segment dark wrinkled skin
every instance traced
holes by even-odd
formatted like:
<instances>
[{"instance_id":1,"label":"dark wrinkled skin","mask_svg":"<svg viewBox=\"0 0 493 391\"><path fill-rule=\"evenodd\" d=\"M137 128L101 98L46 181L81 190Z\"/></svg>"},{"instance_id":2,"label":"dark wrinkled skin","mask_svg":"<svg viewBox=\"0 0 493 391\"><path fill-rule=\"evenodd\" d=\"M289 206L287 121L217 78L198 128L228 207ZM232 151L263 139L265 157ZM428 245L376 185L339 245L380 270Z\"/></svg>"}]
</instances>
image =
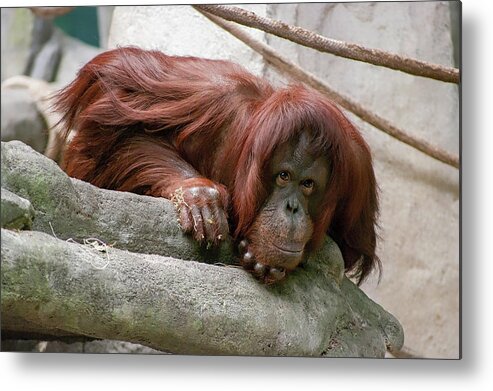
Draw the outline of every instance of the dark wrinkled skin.
<instances>
[{"instance_id":1,"label":"dark wrinkled skin","mask_svg":"<svg viewBox=\"0 0 493 391\"><path fill-rule=\"evenodd\" d=\"M259 280L267 284L271 284L283 280L289 272L305 261L307 257L307 246L312 236L314 228L313 222L320 210L327 184L329 172L327 160L323 157L315 157L310 154L310 147L307 136L303 135L299 141L286 143L275 149L265 176L268 181L269 193L246 236L239 241L238 250L241 265ZM191 187L182 184L182 198L178 208L179 220L184 231L192 235L197 241L217 244L227 236L229 229L223 206L226 202L223 188L206 179L190 179Z\"/></svg>"},{"instance_id":2,"label":"dark wrinkled skin","mask_svg":"<svg viewBox=\"0 0 493 391\"><path fill-rule=\"evenodd\" d=\"M175 204L178 210L179 221L184 232L190 234L199 242L204 242L217 245L218 243L226 238L229 232L227 217L224 207L226 190L222 190L221 196L221 188L212 182L205 179L199 180L206 183L200 186L196 185L197 180L193 180L192 187L181 186L180 191L176 191L168 196Z\"/></svg>"},{"instance_id":3,"label":"dark wrinkled skin","mask_svg":"<svg viewBox=\"0 0 493 391\"><path fill-rule=\"evenodd\" d=\"M268 175L271 190L246 237L240 241L238 248L242 266L261 281L270 284L283 280L289 272L293 270L305 260L307 255L306 247L313 234L313 222L319 211L327 184L329 172L327 160L323 157L312 157L309 152L309 146L305 137L297 143L288 143L276 149L269 168Z\"/></svg>"}]
</instances>

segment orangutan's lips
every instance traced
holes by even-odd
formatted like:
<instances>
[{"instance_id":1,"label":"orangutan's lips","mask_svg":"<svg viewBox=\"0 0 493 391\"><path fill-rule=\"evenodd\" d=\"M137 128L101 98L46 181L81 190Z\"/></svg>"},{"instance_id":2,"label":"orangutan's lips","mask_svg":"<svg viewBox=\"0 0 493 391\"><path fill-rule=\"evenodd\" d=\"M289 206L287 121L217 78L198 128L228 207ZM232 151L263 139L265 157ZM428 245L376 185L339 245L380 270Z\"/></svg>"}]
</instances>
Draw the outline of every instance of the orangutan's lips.
<instances>
[{"instance_id":1,"label":"orangutan's lips","mask_svg":"<svg viewBox=\"0 0 493 391\"><path fill-rule=\"evenodd\" d=\"M283 252L287 253L291 255L299 255L303 252L304 246L305 245L296 246L292 246L289 248L280 247L274 244L274 247Z\"/></svg>"}]
</instances>

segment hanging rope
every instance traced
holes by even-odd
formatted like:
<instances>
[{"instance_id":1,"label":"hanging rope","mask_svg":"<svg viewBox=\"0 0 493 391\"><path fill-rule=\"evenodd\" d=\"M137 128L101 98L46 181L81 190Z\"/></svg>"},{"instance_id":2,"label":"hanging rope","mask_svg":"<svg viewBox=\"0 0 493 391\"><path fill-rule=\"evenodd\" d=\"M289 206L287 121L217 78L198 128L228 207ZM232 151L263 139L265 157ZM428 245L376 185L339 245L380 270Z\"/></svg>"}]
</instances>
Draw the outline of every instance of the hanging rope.
<instances>
[{"instance_id":1,"label":"hanging rope","mask_svg":"<svg viewBox=\"0 0 493 391\"><path fill-rule=\"evenodd\" d=\"M198 10L205 16L213 22L246 44L264 57L264 59L283 73L288 75L307 84L330 97L334 101L347 110L352 112L361 119L402 142L407 144L431 157L459 169L459 160L458 156L454 155L431 144L425 140L408 134L390 123L386 120L366 109L358 103L342 95L331 88L323 81L318 78L314 75L305 71L295 64L286 58L282 56L269 46L253 38L235 25L220 18L203 11Z\"/></svg>"},{"instance_id":2,"label":"hanging rope","mask_svg":"<svg viewBox=\"0 0 493 391\"><path fill-rule=\"evenodd\" d=\"M194 8L246 26L258 29L307 47L338 56L400 71L414 75L430 78L446 82L459 83L460 77L458 69L443 66L426 62L376 49L369 49L361 45L330 39L302 28L284 23L280 21L260 16L252 12L237 7L221 5L195 5Z\"/></svg>"}]
</instances>

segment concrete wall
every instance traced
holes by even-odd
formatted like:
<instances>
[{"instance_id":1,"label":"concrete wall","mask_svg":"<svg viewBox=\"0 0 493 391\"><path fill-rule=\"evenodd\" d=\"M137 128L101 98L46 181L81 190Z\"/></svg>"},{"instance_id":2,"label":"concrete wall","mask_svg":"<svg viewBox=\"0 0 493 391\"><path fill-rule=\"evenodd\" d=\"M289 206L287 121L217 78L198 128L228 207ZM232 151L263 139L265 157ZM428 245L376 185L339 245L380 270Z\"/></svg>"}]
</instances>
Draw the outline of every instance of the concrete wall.
<instances>
[{"instance_id":1,"label":"concrete wall","mask_svg":"<svg viewBox=\"0 0 493 391\"><path fill-rule=\"evenodd\" d=\"M113 14L113 21L111 26L108 47L112 47L128 45L135 45L148 49L159 49L169 54L198 56L216 59L228 59L242 64L255 74L264 74L264 63L261 56L227 33L189 6L165 6L161 7L153 6L132 6L130 7L116 7ZM265 17L268 6L260 4L256 5L241 6ZM258 39L264 39L266 33L256 30L251 33Z\"/></svg>"},{"instance_id":2,"label":"concrete wall","mask_svg":"<svg viewBox=\"0 0 493 391\"><path fill-rule=\"evenodd\" d=\"M34 17L30 10L26 8L1 8L1 81L2 81L12 76L22 74L25 69L32 40L31 34Z\"/></svg>"},{"instance_id":3,"label":"concrete wall","mask_svg":"<svg viewBox=\"0 0 493 391\"><path fill-rule=\"evenodd\" d=\"M378 251L384 266L382 281L377 285L376 278L370 279L363 287L368 294L402 322L406 335L406 346L419 355L427 357L457 358L459 350L459 172L395 140L369 125L350 115L373 149L377 177L381 190L381 240ZM317 52L253 30L252 34L270 44L308 70L323 78L333 87L404 129L454 153L459 153L459 99L457 86L414 76ZM353 42L445 65L454 65L450 5L446 2L406 2L400 3L354 3L259 5L247 6L258 13L307 28L332 38ZM281 80L258 55L187 6L168 6L164 7L116 7L110 32L109 47L128 44L160 49L168 53L230 59L242 64L253 72L277 81Z\"/></svg>"}]
</instances>

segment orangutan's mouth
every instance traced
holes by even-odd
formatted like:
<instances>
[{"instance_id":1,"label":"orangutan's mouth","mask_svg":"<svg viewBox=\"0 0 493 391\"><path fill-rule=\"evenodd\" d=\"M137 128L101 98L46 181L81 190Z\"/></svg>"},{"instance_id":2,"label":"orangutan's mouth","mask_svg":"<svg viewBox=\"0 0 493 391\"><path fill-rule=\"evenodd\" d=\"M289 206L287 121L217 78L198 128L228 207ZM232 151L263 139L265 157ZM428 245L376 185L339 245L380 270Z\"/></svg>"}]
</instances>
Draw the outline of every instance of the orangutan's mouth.
<instances>
[{"instance_id":1,"label":"orangutan's mouth","mask_svg":"<svg viewBox=\"0 0 493 391\"><path fill-rule=\"evenodd\" d=\"M285 246L281 247L277 245L274 244L274 248L275 247L282 252L286 253L290 255L301 255L304 249L304 245L297 245Z\"/></svg>"}]
</instances>

